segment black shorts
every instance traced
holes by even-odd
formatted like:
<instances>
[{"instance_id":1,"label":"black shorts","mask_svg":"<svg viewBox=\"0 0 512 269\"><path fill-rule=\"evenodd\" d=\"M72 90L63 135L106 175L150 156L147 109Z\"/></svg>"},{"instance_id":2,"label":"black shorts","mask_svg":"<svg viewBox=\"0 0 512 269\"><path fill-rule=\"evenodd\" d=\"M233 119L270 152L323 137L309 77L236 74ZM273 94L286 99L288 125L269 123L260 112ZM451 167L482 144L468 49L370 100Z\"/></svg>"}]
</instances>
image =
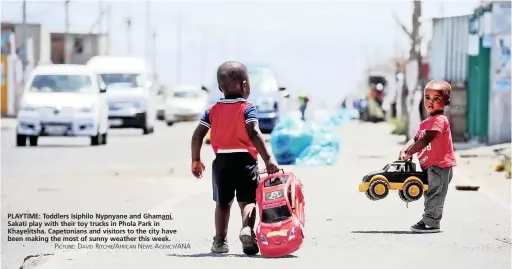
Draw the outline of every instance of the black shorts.
<instances>
[{"instance_id":1,"label":"black shorts","mask_svg":"<svg viewBox=\"0 0 512 269\"><path fill-rule=\"evenodd\" d=\"M235 197L235 191L238 202L248 202L252 203L256 201L256 191L258 184L258 162L249 153L243 152L238 152L234 153L221 153L217 154L215 159L212 164L213 178L212 176L213 200L219 204L226 205L232 201Z\"/></svg>"}]
</instances>

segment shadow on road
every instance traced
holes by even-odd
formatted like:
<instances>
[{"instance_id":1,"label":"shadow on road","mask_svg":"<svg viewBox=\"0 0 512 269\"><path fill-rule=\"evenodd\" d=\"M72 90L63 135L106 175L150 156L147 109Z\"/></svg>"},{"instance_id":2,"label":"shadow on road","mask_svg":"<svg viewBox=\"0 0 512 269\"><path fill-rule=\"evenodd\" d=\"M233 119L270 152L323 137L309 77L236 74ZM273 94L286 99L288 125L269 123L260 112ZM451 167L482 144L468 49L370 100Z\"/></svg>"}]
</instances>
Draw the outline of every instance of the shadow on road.
<instances>
[{"instance_id":1,"label":"shadow on road","mask_svg":"<svg viewBox=\"0 0 512 269\"><path fill-rule=\"evenodd\" d=\"M258 258L269 259L298 258L297 256L293 255L289 255L282 257L276 258L272 258L264 257L260 255L248 256L250 255L240 254L227 254L207 253L198 253L196 254L168 254L165 256L174 257L195 258L217 257L227 258L228 257L251 258Z\"/></svg>"},{"instance_id":2,"label":"shadow on road","mask_svg":"<svg viewBox=\"0 0 512 269\"><path fill-rule=\"evenodd\" d=\"M143 132L119 132L115 131L117 132L109 132L108 136L111 137L143 137L145 136L141 133ZM152 135L151 133L150 136Z\"/></svg>"},{"instance_id":3,"label":"shadow on road","mask_svg":"<svg viewBox=\"0 0 512 269\"><path fill-rule=\"evenodd\" d=\"M36 146L27 146L27 148L68 148L87 147L92 147L88 144L40 144Z\"/></svg>"},{"instance_id":4,"label":"shadow on road","mask_svg":"<svg viewBox=\"0 0 512 269\"><path fill-rule=\"evenodd\" d=\"M417 233L410 231L353 231L350 233L363 234L419 234L421 233Z\"/></svg>"}]
</instances>

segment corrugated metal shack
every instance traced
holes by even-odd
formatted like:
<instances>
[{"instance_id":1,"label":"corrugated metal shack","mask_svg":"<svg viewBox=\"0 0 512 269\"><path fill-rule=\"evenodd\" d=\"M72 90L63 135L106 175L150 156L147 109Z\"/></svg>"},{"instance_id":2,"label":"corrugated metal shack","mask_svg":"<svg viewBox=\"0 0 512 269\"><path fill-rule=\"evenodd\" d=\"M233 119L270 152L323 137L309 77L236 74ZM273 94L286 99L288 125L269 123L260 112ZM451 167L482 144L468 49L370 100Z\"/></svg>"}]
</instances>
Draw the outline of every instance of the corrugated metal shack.
<instances>
[{"instance_id":1,"label":"corrugated metal shack","mask_svg":"<svg viewBox=\"0 0 512 269\"><path fill-rule=\"evenodd\" d=\"M506 2L496 2L492 3L492 26L491 41L492 39L490 76L491 84L490 88L489 121L489 131L488 144L497 144L511 142L511 72L511 2Z\"/></svg>"},{"instance_id":2,"label":"corrugated metal shack","mask_svg":"<svg viewBox=\"0 0 512 269\"><path fill-rule=\"evenodd\" d=\"M468 69L469 73L468 90L468 132L472 139L482 143L493 144L506 143L511 141L511 88L510 83L511 79L510 58L510 36L511 2L491 2L476 9L470 21L470 45Z\"/></svg>"},{"instance_id":3,"label":"corrugated metal shack","mask_svg":"<svg viewBox=\"0 0 512 269\"><path fill-rule=\"evenodd\" d=\"M452 84L452 104L447 109L447 113L450 119L452 127L452 136L454 141L466 141L468 137L467 134L467 81L468 73L467 69L468 63L469 25L470 15L459 16L433 19L432 36L429 45L428 54L428 58L430 65L430 79L440 79L448 81Z\"/></svg>"}]
</instances>

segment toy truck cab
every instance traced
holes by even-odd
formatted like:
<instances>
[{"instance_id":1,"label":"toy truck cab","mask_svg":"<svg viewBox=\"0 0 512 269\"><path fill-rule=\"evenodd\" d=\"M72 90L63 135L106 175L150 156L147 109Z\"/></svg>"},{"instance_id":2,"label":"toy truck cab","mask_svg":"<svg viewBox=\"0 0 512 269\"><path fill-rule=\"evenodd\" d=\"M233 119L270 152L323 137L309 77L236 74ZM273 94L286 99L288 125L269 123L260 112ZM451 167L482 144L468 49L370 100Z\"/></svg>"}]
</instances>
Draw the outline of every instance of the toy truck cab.
<instances>
[{"instance_id":1,"label":"toy truck cab","mask_svg":"<svg viewBox=\"0 0 512 269\"><path fill-rule=\"evenodd\" d=\"M291 254L301 247L303 240L303 228L305 224L303 186L299 179L292 173L283 173L266 176L260 182L257 191L257 201L260 220L256 228L256 235L261 254L267 257L279 257Z\"/></svg>"},{"instance_id":2,"label":"toy truck cab","mask_svg":"<svg viewBox=\"0 0 512 269\"><path fill-rule=\"evenodd\" d=\"M410 202L419 200L423 194L428 188L427 176L426 172L421 171L417 171L416 165L410 161L395 161L395 162L388 164L382 169L378 171L372 172L364 176L361 183L359 185L359 192L365 192L369 200L379 200L384 198L389 194L389 190L398 190L400 199L406 202Z\"/></svg>"}]
</instances>

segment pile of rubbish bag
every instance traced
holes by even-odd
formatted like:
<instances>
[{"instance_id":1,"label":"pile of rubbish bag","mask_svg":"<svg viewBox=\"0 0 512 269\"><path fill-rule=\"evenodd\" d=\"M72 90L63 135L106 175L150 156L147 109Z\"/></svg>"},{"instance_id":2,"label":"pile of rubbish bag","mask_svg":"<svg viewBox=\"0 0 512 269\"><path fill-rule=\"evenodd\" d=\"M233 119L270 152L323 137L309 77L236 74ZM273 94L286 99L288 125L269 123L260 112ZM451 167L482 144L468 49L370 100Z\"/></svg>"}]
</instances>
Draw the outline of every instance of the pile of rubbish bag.
<instances>
[{"instance_id":1,"label":"pile of rubbish bag","mask_svg":"<svg viewBox=\"0 0 512 269\"><path fill-rule=\"evenodd\" d=\"M270 135L270 142L272 150L278 164L287 165L314 166L324 166L333 165L337 160L339 155L341 142L336 128L341 124L354 118L352 111L342 109L337 114L326 119L318 120L311 123L302 121L298 115L291 114L281 118L279 122Z\"/></svg>"}]
</instances>

